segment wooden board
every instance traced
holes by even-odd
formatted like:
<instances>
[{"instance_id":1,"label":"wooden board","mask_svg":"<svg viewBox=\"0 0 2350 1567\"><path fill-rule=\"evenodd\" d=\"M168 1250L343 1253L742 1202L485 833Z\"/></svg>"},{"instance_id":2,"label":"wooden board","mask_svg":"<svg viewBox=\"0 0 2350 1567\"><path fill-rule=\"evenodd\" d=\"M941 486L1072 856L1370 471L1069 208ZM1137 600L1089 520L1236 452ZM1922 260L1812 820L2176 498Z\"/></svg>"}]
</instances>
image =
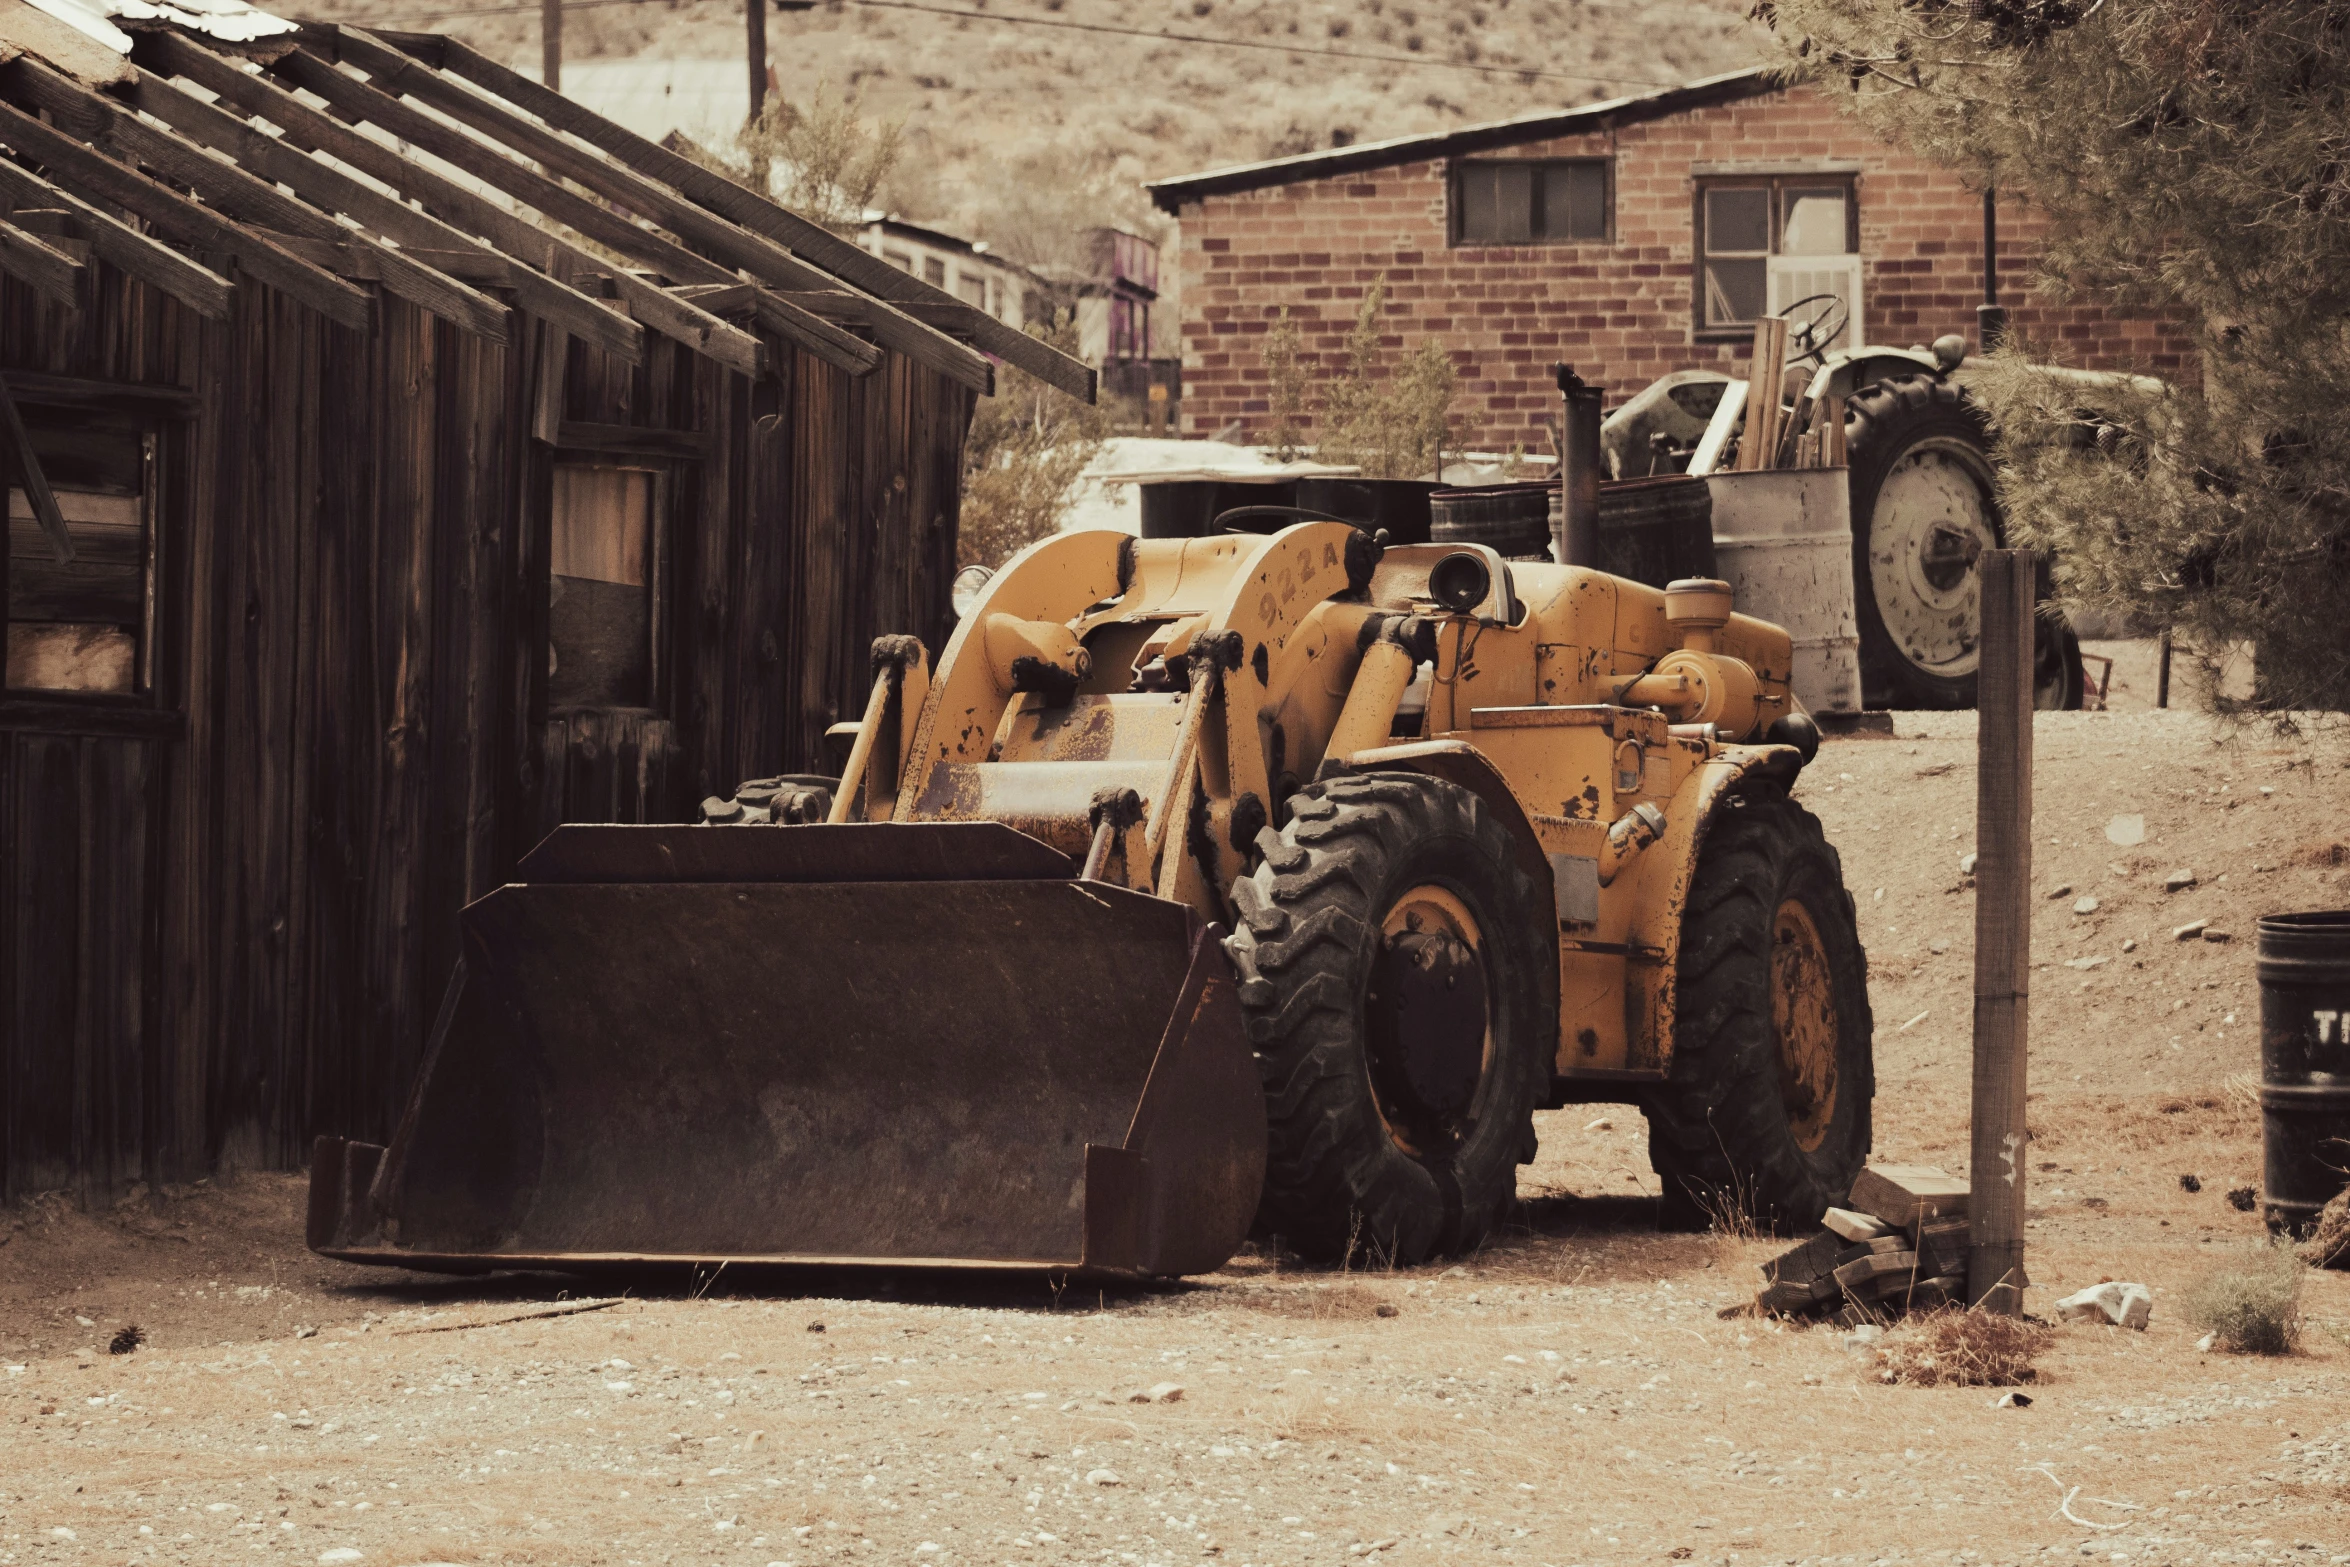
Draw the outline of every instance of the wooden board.
<instances>
[{"instance_id":1,"label":"wooden board","mask_svg":"<svg viewBox=\"0 0 2350 1567\"><path fill-rule=\"evenodd\" d=\"M1872 1214L1896 1227L1911 1228L1923 1218L1967 1212L1969 1183L1934 1166L1890 1165L1867 1165L1855 1180L1847 1206Z\"/></svg>"}]
</instances>

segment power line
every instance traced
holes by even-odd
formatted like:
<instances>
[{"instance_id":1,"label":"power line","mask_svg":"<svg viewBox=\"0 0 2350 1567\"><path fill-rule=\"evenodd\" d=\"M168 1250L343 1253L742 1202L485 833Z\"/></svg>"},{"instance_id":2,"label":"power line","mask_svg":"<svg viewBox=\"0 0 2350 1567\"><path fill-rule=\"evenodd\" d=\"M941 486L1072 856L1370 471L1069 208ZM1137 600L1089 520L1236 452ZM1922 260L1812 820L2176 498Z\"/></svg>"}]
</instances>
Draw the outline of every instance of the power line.
<instances>
[{"instance_id":1,"label":"power line","mask_svg":"<svg viewBox=\"0 0 2350 1567\"><path fill-rule=\"evenodd\" d=\"M1301 44L1144 29L1066 19L978 11L920 3L916 0L841 0L844 4L870 9L893 9L981 22L1042 27L1180 43L1362 61L1381 64L1471 71L1491 75L1572 81L1585 84L1668 88L1682 84L1618 76L1599 76L1529 67L1434 58L1426 56L1328 48ZM545 8L539 2L474 7L408 15L392 19L402 22L433 22L512 14L538 14ZM563 0L562 11L658 3L662 0Z\"/></svg>"}]
</instances>

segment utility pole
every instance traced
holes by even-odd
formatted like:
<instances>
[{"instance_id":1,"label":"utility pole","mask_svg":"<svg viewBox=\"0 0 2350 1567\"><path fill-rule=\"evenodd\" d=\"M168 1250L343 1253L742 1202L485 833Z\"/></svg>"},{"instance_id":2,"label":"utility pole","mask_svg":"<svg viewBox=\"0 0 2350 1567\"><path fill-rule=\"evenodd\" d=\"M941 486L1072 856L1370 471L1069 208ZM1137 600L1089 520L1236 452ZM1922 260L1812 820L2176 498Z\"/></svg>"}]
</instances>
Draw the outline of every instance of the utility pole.
<instances>
[{"instance_id":1,"label":"utility pole","mask_svg":"<svg viewBox=\"0 0 2350 1567\"><path fill-rule=\"evenodd\" d=\"M768 50L766 23L766 7L769 0L745 0L748 76L748 126L756 126L763 112L767 84Z\"/></svg>"},{"instance_id":2,"label":"utility pole","mask_svg":"<svg viewBox=\"0 0 2350 1567\"><path fill-rule=\"evenodd\" d=\"M541 0L542 62L542 82L551 91L560 92L562 56L562 0Z\"/></svg>"}]
</instances>

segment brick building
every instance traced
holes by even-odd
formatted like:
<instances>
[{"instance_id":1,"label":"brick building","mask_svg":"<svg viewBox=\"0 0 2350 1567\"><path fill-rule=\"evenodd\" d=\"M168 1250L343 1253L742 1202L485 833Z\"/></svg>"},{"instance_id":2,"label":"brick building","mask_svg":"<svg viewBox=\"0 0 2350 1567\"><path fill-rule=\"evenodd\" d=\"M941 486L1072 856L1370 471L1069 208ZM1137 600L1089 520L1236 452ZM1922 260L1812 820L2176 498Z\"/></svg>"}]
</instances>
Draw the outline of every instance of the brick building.
<instances>
[{"instance_id":1,"label":"brick building","mask_svg":"<svg viewBox=\"0 0 2350 1567\"><path fill-rule=\"evenodd\" d=\"M1184 423L1195 434L1267 422L1262 336L1285 314L1303 322L1307 349L1332 369L1365 292L1385 274L1391 351L1438 336L1461 365L1460 429L1473 444L1549 449L1543 421L1556 405L1549 365L1563 359L1605 384L1612 403L1668 370L1742 362L1755 316L1815 293L1838 293L1861 324L1860 341L1907 346L1973 327L1983 288L1984 200L1960 175L1879 140L1824 92L1750 69L1651 94L1449 132L1350 146L1157 181L1149 187L1158 206L1180 218ZM2023 201L1999 202L1998 269L2012 328L2072 365L2179 373L2192 349L2184 334L2160 322L2042 301L2025 286L2045 223Z\"/></svg>"}]
</instances>

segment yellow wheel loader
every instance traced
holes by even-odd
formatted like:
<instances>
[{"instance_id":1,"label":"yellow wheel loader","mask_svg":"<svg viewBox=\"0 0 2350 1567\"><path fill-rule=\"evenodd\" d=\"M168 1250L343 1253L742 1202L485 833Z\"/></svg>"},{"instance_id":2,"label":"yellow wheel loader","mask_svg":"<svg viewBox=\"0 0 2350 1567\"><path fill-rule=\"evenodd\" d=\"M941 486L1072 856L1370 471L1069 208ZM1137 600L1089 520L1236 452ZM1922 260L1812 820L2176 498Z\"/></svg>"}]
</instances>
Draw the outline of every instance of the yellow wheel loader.
<instances>
[{"instance_id":1,"label":"yellow wheel loader","mask_svg":"<svg viewBox=\"0 0 2350 1567\"><path fill-rule=\"evenodd\" d=\"M564 826L465 916L466 945L412 1102L389 1148L323 1138L313 1168L310 1244L341 1259L443 1269L697 1261L974 1265L1157 1277L1213 1270L1254 1230L1316 1256L1411 1261L1472 1245L1505 1219L1540 1108L1593 1100L1641 1105L1672 1213L1738 1210L1805 1226L1845 1192L1870 1147L1871 1023L1852 902L1818 823L1787 794L1819 738L1788 692L1789 636L1734 609L1725 583L1692 579L1659 591L1579 567L1509 559L1482 545L1382 545L1344 522L1306 521L1271 533L1160 540L1079 531L1034 544L984 585L934 665L910 637L877 643L874 688L839 780L774 780L713 812L730 826Z\"/></svg>"}]
</instances>

